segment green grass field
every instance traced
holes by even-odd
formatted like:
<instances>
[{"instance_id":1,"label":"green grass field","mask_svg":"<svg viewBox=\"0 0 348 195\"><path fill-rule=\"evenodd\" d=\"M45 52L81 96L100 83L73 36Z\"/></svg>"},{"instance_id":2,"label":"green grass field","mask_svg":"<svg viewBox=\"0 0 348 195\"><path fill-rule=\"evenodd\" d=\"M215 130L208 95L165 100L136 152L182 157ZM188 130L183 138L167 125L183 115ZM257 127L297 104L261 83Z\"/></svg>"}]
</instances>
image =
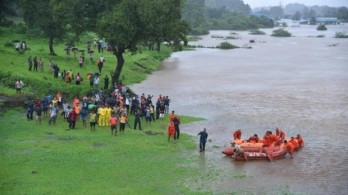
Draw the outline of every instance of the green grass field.
<instances>
[{"instance_id":1,"label":"green grass field","mask_svg":"<svg viewBox=\"0 0 348 195\"><path fill-rule=\"evenodd\" d=\"M9 110L0 117L0 156L0 165L2 169L0 176L0 194L181 194L192 193L189 182L201 177L203 173L198 171L193 153L197 154L197 148L196 141L190 136L184 134L178 141L167 141L166 127L168 123L168 118L162 121L158 120L148 127L143 122L144 131L134 130L127 127L124 133L120 133L116 136L111 136L109 127L97 127L96 132L91 132L89 128L83 128L80 120L77 124L77 130L68 130L68 123L64 121L62 117L58 118L56 126L49 126L46 117L40 125L33 121L27 121L25 114L22 109ZM201 119L182 117L184 123L193 122ZM134 124L131 118L130 125ZM152 135L148 135L150 131Z\"/></svg>"}]
</instances>

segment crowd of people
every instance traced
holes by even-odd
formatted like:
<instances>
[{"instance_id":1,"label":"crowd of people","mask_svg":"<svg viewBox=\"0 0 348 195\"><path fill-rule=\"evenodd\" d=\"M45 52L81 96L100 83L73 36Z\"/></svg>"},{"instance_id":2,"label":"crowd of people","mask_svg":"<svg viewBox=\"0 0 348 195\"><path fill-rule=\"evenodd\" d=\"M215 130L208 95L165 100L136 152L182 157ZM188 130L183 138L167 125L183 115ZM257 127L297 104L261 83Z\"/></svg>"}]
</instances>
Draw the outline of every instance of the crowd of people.
<instances>
[{"instance_id":1,"label":"crowd of people","mask_svg":"<svg viewBox=\"0 0 348 195\"><path fill-rule=\"evenodd\" d=\"M129 95L127 88L121 82L113 92L107 95L104 90L96 90L89 96L85 96L81 98L75 97L70 103L64 98L63 93L59 92L54 95L49 95L41 99L29 99L25 102L27 109L27 120L34 120L34 112L35 114L36 122L41 125L42 117L48 117L48 125L56 125L58 116L61 116L68 124L68 129L76 129L77 123L79 120L81 122L82 128L87 128L89 122L90 131L95 131L96 127L101 128L106 127L110 127L112 135L117 135L117 132L124 132L126 125L130 128L142 130L142 122L148 127L157 120L164 120L164 116L168 114L170 122L174 127L174 134L170 136L175 139L179 139L180 132L179 127L180 121L180 117L174 114L174 110L170 115L168 111L170 103L170 100L168 96L159 95L157 99L153 101L153 96L143 94L139 96L137 95ZM132 127L128 122L128 116L134 116L134 124Z\"/></svg>"}]
</instances>

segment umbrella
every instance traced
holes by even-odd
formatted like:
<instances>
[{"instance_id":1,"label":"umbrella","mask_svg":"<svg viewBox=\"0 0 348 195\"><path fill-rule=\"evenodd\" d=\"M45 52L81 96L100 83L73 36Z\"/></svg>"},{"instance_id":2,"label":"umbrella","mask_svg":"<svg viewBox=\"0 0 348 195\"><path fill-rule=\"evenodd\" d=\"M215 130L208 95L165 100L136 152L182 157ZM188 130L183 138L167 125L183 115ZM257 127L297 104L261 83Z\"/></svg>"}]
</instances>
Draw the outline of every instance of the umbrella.
<instances>
[{"instance_id":1,"label":"umbrella","mask_svg":"<svg viewBox=\"0 0 348 195\"><path fill-rule=\"evenodd\" d=\"M89 104L88 107L88 109L93 109L97 106L94 104Z\"/></svg>"}]
</instances>

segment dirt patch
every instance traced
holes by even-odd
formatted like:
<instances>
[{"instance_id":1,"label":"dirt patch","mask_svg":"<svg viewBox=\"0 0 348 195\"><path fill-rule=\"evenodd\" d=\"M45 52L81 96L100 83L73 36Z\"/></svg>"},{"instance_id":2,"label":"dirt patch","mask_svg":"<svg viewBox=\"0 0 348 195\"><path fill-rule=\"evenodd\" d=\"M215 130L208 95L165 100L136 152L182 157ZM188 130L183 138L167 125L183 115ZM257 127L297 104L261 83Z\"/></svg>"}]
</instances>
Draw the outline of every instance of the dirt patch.
<instances>
[{"instance_id":1,"label":"dirt patch","mask_svg":"<svg viewBox=\"0 0 348 195\"><path fill-rule=\"evenodd\" d=\"M93 145L94 148L102 147L104 144L94 142Z\"/></svg>"},{"instance_id":2,"label":"dirt patch","mask_svg":"<svg viewBox=\"0 0 348 195\"><path fill-rule=\"evenodd\" d=\"M145 131L145 134L151 136L159 135L163 135L163 133L156 132L150 131Z\"/></svg>"},{"instance_id":3,"label":"dirt patch","mask_svg":"<svg viewBox=\"0 0 348 195\"><path fill-rule=\"evenodd\" d=\"M58 137L58 140L61 141L70 141L76 138L69 136L64 136L62 137Z\"/></svg>"}]
</instances>

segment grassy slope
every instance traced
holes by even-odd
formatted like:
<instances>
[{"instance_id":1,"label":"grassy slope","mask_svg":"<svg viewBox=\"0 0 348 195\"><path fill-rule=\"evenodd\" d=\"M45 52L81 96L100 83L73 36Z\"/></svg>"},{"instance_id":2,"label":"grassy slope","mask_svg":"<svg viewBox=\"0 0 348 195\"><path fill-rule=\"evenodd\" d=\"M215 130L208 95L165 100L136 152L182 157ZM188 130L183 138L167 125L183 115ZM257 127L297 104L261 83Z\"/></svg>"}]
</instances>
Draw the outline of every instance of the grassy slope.
<instances>
[{"instance_id":1,"label":"grassy slope","mask_svg":"<svg viewBox=\"0 0 348 195\"><path fill-rule=\"evenodd\" d=\"M96 62L92 63L89 59L89 55L85 55L86 63L83 68L79 68L77 61L71 53L70 60L66 56L63 43L59 43L55 44L54 48L58 56L50 56L48 53L48 39L38 38L30 38L14 33L9 28L0 28L0 59L1 63L0 74L0 94L11 96L15 95L14 83L17 78L23 79L25 85L23 92L27 95L43 96L47 93L54 94L58 91L63 91L68 96L72 97L76 95L80 96L87 93L90 89L88 80L85 76L81 86L71 85L65 83L60 79L53 79L53 73L49 72L48 65L49 60L58 65L61 71L72 69L75 75L79 72L82 76L88 73L98 72ZM162 60L170 56L172 50L164 45L161 52L154 51L150 51L143 49L138 53L134 55L127 53L125 55L125 64L120 78L124 84L138 83L145 79L148 74L156 70ZM101 85L103 85L103 79L106 74L110 75L116 67L116 58L112 53L104 52L103 55L106 59L102 73ZM31 71L28 71L28 67L27 58L31 55L32 57L36 56L43 59L44 63L44 73ZM16 53L13 46L5 46L5 44L15 39L22 40L26 40L29 49L23 54ZM95 37L91 35L86 35L77 47L81 49L85 49L87 40L91 40ZM101 55L94 48L95 52L95 61Z\"/></svg>"}]
</instances>

